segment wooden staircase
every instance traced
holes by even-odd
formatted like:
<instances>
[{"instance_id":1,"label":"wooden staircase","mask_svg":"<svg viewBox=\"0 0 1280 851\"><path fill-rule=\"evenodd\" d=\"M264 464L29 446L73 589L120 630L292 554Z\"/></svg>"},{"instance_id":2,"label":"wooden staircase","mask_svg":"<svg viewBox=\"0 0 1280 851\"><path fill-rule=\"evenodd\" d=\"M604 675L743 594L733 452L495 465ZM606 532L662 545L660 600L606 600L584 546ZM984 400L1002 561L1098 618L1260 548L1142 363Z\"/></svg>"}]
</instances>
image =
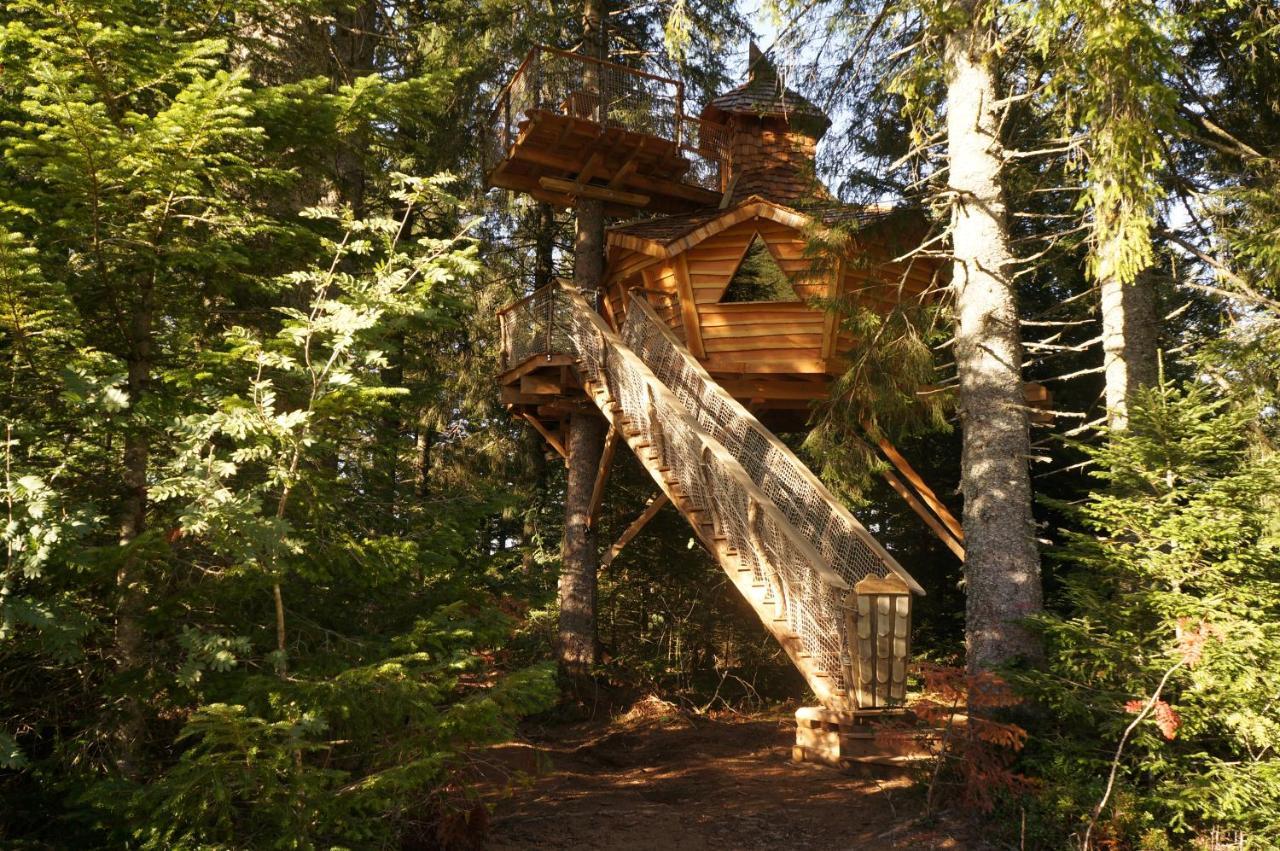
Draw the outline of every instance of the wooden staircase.
<instances>
[{"instance_id":1,"label":"wooden staircase","mask_svg":"<svg viewBox=\"0 0 1280 851\"><path fill-rule=\"evenodd\" d=\"M821 702L828 704L842 704L843 698L833 680L833 671L824 670L813 654L806 650L799 634L791 629L767 583L761 581L728 536L722 524L719 528L711 510L695 502L641 425L628 417L622 405L613 398L606 382L583 377L584 390L629 447L663 493L689 523L694 532L787 654ZM683 406L591 308L578 295L574 294L592 327L614 348L615 356L627 362L637 373L651 378L655 402L674 412L683 411ZM722 466L726 474L743 483L744 489L757 490L735 459L706 436L707 461ZM838 589L848 592L849 586L833 573L824 579ZM762 504L768 499L761 493L752 494Z\"/></svg>"},{"instance_id":2,"label":"wooden staircase","mask_svg":"<svg viewBox=\"0 0 1280 851\"><path fill-rule=\"evenodd\" d=\"M921 589L788 448L718 386L644 300L633 301L620 334L576 290L559 282L504 313L504 350L521 365L536 357L560 364L570 354L575 383L627 444L665 497L676 507L791 660L825 708L844 713L899 705L905 694L911 593Z\"/></svg>"},{"instance_id":3,"label":"wooden staircase","mask_svg":"<svg viewBox=\"0 0 1280 851\"><path fill-rule=\"evenodd\" d=\"M653 479L661 494L675 506L803 676L825 709L843 713L882 712L904 700L909 649L911 594L924 591L778 438L721 388L645 301L633 301L622 329L614 331L577 290L558 282L503 311L503 346L511 379L530 386L536 367L566 373L579 402L595 406ZM523 413L558 448L565 442L532 411Z\"/></svg>"}]
</instances>

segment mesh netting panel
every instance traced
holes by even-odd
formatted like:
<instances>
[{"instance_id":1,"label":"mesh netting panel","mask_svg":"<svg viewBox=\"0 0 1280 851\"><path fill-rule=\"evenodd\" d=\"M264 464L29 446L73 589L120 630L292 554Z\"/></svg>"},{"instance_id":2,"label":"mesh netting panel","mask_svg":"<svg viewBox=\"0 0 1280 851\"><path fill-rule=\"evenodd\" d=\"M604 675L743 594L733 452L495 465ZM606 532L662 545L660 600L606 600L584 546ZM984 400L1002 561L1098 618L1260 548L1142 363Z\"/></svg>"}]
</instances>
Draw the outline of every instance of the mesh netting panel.
<instances>
[{"instance_id":1,"label":"mesh netting panel","mask_svg":"<svg viewBox=\"0 0 1280 851\"><path fill-rule=\"evenodd\" d=\"M892 570L881 554L868 542L868 536L852 518L835 508L835 497L819 484L796 456L774 438L751 414L710 379L684 347L676 345L646 310L629 310L622 334L625 342L638 353L659 379L668 386L698 423L736 458L753 481L762 489L790 522L824 557L825 562L851 585L868 576L885 576Z\"/></svg>"}]
</instances>

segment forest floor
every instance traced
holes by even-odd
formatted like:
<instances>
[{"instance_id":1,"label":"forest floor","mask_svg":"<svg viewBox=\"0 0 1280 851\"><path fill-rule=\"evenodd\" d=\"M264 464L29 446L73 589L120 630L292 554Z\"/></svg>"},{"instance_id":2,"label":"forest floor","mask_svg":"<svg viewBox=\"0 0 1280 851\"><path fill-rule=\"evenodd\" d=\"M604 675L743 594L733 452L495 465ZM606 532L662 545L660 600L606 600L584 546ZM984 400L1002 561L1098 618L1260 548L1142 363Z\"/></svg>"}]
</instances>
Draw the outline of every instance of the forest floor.
<instances>
[{"instance_id":1,"label":"forest floor","mask_svg":"<svg viewBox=\"0 0 1280 851\"><path fill-rule=\"evenodd\" d=\"M611 721L525 728L522 739L492 751L493 761L531 774L529 781L506 796L494 785L486 796L497 804L489 820L488 848L497 851L520 849L602 849L606 851L652 851L656 849L770 849L944 849L962 851L984 847L965 835L965 825L936 819L927 825L919 818L924 797L906 778L880 779L854 776L829 767L791 762L796 727L790 714L742 716L714 719L690 715L651 698Z\"/></svg>"}]
</instances>

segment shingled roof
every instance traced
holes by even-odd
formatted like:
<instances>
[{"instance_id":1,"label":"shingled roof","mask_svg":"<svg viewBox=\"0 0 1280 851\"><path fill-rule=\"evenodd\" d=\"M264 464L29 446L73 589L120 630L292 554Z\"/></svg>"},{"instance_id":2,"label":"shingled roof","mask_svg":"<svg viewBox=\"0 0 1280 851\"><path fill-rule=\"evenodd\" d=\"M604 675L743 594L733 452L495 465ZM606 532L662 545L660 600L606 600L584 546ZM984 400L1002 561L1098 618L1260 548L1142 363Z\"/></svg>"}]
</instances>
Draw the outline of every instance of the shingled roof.
<instances>
[{"instance_id":1,"label":"shingled roof","mask_svg":"<svg viewBox=\"0 0 1280 851\"><path fill-rule=\"evenodd\" d=\"M665 248L701 228L723 218L731 222L740 218L738 211L745 207L754 206L756 214L776 213L795 222L816 221L829 226L865 227L899 213L902 209L883 205L869 205L865 206L833 203L814 205L787 206L758 196L752 196L726 209L706 209L680 215L641 220L609 227L608 234L642 240L651 243L657 248Z\"/></svg>"},{"instance_id":2,"label":"shingled roof","mask_svg":"<svg viewBox=\"0 0 1280 851\"><path fill-rule=\"evenodd\" d=\"M752 43L750 49L748 83L711 100L702 111L701 118L721 124L727 124L730 116L737 115L760 117L785 117L794 129L805 131L816 139L821 137L832 123L823 111L796 92L784 86L773 63Z\"/></svg>"}]
</instances>

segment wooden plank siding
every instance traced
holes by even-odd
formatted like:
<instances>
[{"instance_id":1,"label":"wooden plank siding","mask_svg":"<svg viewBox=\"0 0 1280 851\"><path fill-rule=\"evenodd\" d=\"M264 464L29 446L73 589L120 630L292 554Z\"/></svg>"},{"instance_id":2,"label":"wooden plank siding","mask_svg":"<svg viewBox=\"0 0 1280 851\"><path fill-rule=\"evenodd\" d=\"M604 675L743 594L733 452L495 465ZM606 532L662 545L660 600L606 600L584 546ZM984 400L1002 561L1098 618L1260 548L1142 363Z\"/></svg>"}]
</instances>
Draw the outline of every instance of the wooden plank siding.
<instances>
[{"instance_id":1,"label":"wooden plank siding","mask_svg":"<svg viewBox=\"0 0 1280 851\"><path fill-rule=\"evenodd\" d=\"M761 398L767 405L773 401L804 403L804 398L770 400L769 393L780 379L804 380L809 385L845 369L843 355L853 347L852 335L839 331L838 319L814 304L843 292L861 305L883 313L903 299L914 299L940 284L933 278L939 262L927 259L892 263L906 251L897 244L910 234L872 230L859 233L849 256L832 269L820 270L824 260L809 256L802 215L761 202L750 203L671 241L621 240L621 234L610 234L610 305L616 316L623 316L622 293L640 278L645 288L680 295L682 315L676 322L692 353L712 372L728 381L763 380ZM722 297L752 240L759 233L797 293L794 301L720 303Z\"/></svg>"},{"instance_id":2,"label":"wooden plank siding","mask_svg":"<svg viewBox=\"0 0 1280 851\"><path fill-rule=\"evenodd\" d=\"M753 218L735 225L711 236L684 252L690 271L690 283L698 306L719 302L754 236L758 233L767 244L781 268L791 279L799 300L825 296L826 277L814 274L815 260L806 255L806 242L802 233L796 229L762 218Z\"/></svg>"}]
</instances>

